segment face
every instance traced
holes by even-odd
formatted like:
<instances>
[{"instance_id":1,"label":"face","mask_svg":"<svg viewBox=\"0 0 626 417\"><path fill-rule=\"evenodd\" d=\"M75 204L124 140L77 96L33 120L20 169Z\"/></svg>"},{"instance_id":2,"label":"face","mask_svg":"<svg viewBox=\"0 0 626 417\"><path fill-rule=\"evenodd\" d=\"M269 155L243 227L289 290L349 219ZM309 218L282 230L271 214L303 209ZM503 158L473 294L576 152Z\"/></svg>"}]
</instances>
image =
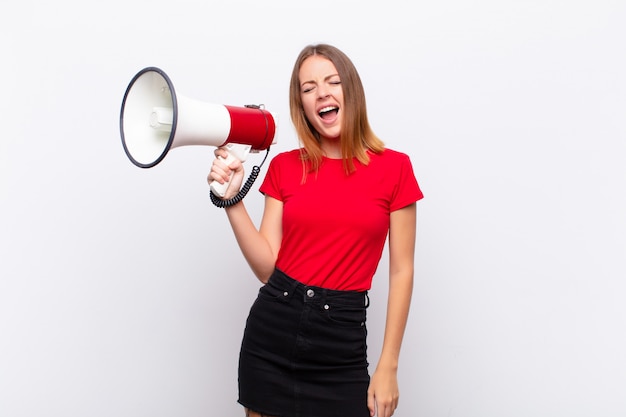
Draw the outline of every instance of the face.
<instances>
[{"instance_id":1,"label":"face","mask_svg":"<svg viewBox=\"0 0 626 417\"><path fill-rule=\"evenodd\" d=\"M342 108L344 104L343 97L343 92L340 79L334 64L329 60L321 56L313 55L306 59L302 64L299 71L300 93L304 112L308 120L322 139L338 139L341 131Z\"/></svg>"}]
</instances>

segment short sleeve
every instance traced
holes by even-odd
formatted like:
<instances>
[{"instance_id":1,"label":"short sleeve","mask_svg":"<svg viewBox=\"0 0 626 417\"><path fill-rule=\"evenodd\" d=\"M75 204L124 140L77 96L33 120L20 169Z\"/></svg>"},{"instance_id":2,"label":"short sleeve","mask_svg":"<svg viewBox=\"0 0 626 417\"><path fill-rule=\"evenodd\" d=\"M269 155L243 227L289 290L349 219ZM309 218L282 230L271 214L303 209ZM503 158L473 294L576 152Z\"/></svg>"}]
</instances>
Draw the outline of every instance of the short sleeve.
<instances>
[{"instance_id":1,"label":"short sleeve","mask_svg":"<svg viewBox=\"0 0 626 417\"><path fill-rule=\"evenodd\" d=\"M279 164L276 157L270 161L270 163L266 175L259 189L260 192L264 194L279 200L282 200L279 189Z\"/></svg>"},{"instance_id":2,"label":"short sleeve","mask_svg":"<svg viewBox=\"0 0 626 417\"><path fill-rule=\"evenodd\" d=\"M398 159L397 164L398 168L395 188L392 197L390 204L390 211L394 211L407 206L423 198L423 194L415 176L412 164L408 155L402 153L398 153Z\"/></svg>"}]
</instances>

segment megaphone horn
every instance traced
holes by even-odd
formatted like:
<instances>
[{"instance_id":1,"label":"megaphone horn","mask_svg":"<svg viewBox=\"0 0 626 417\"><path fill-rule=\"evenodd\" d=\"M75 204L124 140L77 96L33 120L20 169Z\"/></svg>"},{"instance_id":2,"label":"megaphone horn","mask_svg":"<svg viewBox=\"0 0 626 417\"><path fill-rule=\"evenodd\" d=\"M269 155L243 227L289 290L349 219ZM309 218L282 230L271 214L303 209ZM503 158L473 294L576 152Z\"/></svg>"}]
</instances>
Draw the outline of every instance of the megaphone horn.
<instances>
[{"instance_id":1,"label":"megaphone horn","mask_svg":"<svg viewBox=\"0 0 626 417\"><path fill-rule=\"evenodd\" d=\"M160 163L172 148L190 145L202 145L219 147L229 145L236 157L244 162L248 153L267 149L274 143L277 125L274 116L261 105L253 105L240 107L202 102L177 94L170 79L164 71L155 67L147 67L138 72L132 79L125 92L122 104L120 118L120 132L125 153L136 166L143 168L150 168ZM216 194L223 196L227 183L222 190L217 190Z\"/></svg>"}]
</instances>

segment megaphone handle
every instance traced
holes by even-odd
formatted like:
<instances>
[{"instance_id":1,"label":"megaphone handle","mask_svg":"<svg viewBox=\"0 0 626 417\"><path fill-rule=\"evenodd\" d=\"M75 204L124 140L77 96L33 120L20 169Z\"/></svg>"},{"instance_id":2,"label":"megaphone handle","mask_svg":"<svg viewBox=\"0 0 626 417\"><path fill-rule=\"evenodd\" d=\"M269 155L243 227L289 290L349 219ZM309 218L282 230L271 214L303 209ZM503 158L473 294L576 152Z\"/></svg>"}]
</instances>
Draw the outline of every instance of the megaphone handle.
<instances>
[{"instance_id":1,"label":"megaphone handle","mask_svg":"<svg viewBox=\"0 0 626 417\"><path fill-rule=\"evenodd\" d=\"M220 198L211 190L209 194L212 202L216 207L221 208L225 208L230 207L239 203L247 195L260 173L260 168L265 162L269 154L269 148L267 148L266 154L263 160L259 166L253 166L249 177L243 185L237 194L233 198L226 200Z\"/></svg>"},{"instance_id":2,"label":"megaphone handle","mask_svg":"<svg viewBox=\"0 0 626 417\"><path fill-rule=\"evenodd\" d=\"M231 172L229 180L227 182L221 183L214 181L211 182L210 187L214 194L218 195L221 199L224 197L227 189L232 179L234 173ZM229 152L227 158L219 157L219 159L227 165L233 162L236 158L231 154Z\"/></svg>"},{"instance_id":3,"label":"megaphone handle","mask_svg":"<svg viewBox=\"0 0 626 417\"><path fill-rule=\"evenodd\" d=\"M228 165L237 159L243 163L246 159L248 154L252 146L243 144L230 143L222 147L224 149L227 151L227 158L219 157L218 158L227 165ZM222 199L225 195L228 187L233 176L233 173L231 173L229 181L225 182L222 184L216 181L213 181L210 186L211 190L218 196Z\"/></svg>"}]
</instances>

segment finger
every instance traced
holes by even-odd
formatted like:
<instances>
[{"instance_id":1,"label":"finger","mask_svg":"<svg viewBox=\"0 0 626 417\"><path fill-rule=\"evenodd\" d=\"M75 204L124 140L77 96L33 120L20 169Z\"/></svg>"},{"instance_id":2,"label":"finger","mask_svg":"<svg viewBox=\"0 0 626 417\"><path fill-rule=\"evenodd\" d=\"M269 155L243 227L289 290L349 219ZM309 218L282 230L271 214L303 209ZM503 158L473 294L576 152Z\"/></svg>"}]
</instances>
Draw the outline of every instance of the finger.
<instances>
[{"instance_id":1,"label":"finger","mask_svg":"<svg viewBox=\"0 0 626 417\"><path fill-rule=\"evenodd\" d=\"M394 399L390 405L389 412L389 416L393 416L398 406L398 400L396 399Z\"/></svg>"},{"instance_id":2,"label":"finger","mask_svg":"<svg viewBox=\"0 0 626 417\"><path fill-rule=\"evenodd\" d=\"M231 171L229 167L217 160L216 160L211 168L211 170L208 175L208 179L217 181L221 183L227 182L230 179Z\"/></svg>"},{"instance_id":3,"label":"finger","mask_svg":"<svg viewBox=\"0 0 626 417\"><path fill-rule=\"evenodd\" d=\"M243 170L243 165L241 161L237 159L234 159L229 165L228 163L228 168L233 171L239 172L242 168Z\"/></svg>"},{"instance_id":4,"label":"finger","mask_svg":"<svg viewBox=\"0 0 626 417\"><path fill-rule=\"evenodd\" d=\"M228 153L225 148L219 147L214 150L214 154L216 157L220 157L225 158L228 156Z\"/></svg>"},{"instance_id":5,"label":"finger","mask_svg":"<svg viewBox=\"0 0 626 417\"><path fill-rule=\"evenodd\" d=\"M372 417L374 416L376 411L375 404L375 398L373 394L368 392L367 402L368 410L369 408L370 416Z\"/></svg>"},{"instance_id":6,"label":"finger","mask_svg":"<svg viewBox=\"0 0 626 417\"><path fill-rule=\"evenodd\" d=\"M213 166L217 172L224 176L225 180L228 181L233 172L243 170L242 162L235 158L235 159L228 162L222 159L215 159Z\"/></svg>"},{"instance_id":7,"label":"finger","mask_svg":"<svg viewBox=\"0 0 626 417\"><path fill-rule=\"evenodd\" d=\"M207 179L207 181L210 185L213 181L216 181L221 184L225 182L224 178L222 176L217 174L213 172L212 172L208 174Z\"/></svg>"},{"instance_id":8,"label":"finger","mask_svg":"<svg viewBox=\"0 0 626 417\"><path fill-rule=\"evenodd\" d=\"M384 406L384 414L383 412L384 417L390 417L393 415L394 409L392 404L388 403Z\"/></svg>"},{"instance_id":9,"label":"finger","mask_svg":"<svg viewBox=\"0 0 626 417\"><path fill-rule=\"evenodd\" d=\"M391 417L394 413L397 407L397 401L394 399L390 399L389 401L377 402L378 416L379 417Z\"/></svg>"}]
</instances>

